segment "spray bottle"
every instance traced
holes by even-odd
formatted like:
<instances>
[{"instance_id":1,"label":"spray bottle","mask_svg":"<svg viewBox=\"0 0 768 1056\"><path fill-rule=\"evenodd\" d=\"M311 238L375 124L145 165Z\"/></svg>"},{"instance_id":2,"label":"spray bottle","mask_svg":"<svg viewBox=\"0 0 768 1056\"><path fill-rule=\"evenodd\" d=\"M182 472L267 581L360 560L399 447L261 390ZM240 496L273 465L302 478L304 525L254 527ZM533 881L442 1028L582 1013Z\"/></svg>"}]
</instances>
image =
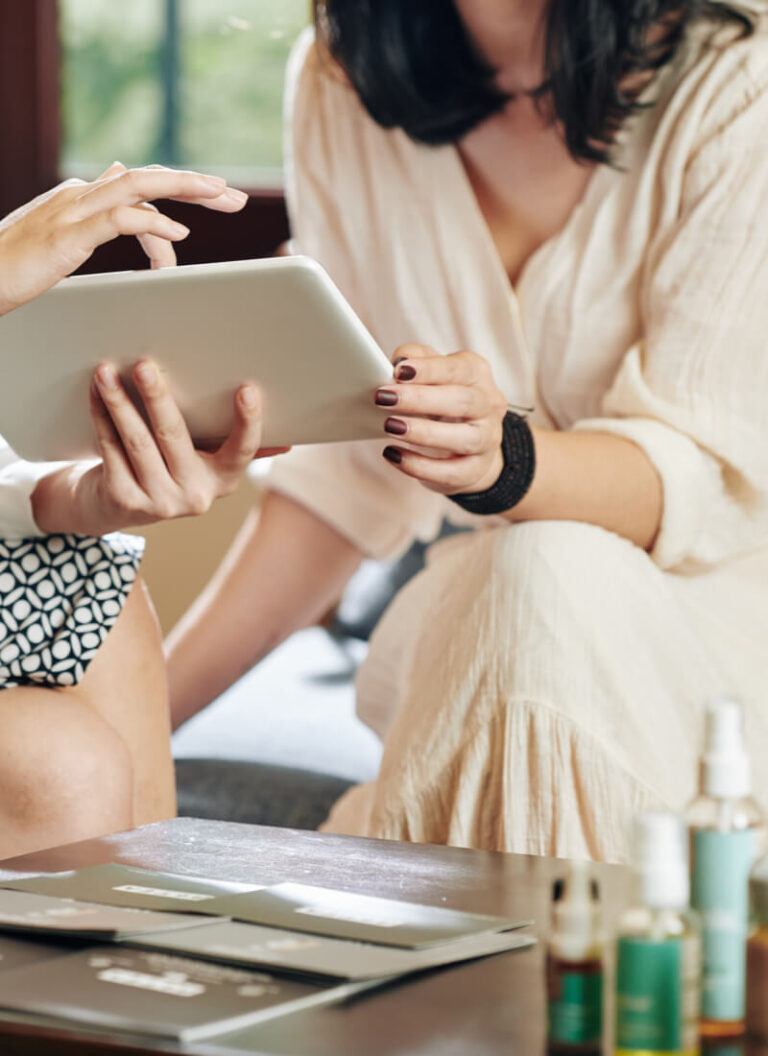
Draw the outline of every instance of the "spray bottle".
<instances>
[{"instance_id":1,"label":"spray bottle","mask_svg":"<svg viewBox=\"0 0 768 1056\"><path fill-rule=\"evenodd\" d=\"M667 813L649 812L638 816L635 821L632 843L635 892L635 904L622 918L617 939L615 1056L636 1056L653 1052L673 1056L695 1056L699 1053L698 1026L701 945L697 916L689 910L689 880L686 830L682 819Z\"/></svg>"},{"instance_id":2,"label":"spray bottle","mask_svg":"<svg viewBox=\"0 0 768 1056\"><path fill-rule=\"evenodd\" d=\"M692 882L692 905L701 913L703 928L702 1037L737 1037L744 1031L746 946L748 926L748 884L750 871L765 834L765 820L760 808L750 796L751 780L750 764L743 737L741 709L735 701L721 697L707 708L704 753L701 759L699 794L686 813L691 832Z\"/></svg>"}]
</instances>

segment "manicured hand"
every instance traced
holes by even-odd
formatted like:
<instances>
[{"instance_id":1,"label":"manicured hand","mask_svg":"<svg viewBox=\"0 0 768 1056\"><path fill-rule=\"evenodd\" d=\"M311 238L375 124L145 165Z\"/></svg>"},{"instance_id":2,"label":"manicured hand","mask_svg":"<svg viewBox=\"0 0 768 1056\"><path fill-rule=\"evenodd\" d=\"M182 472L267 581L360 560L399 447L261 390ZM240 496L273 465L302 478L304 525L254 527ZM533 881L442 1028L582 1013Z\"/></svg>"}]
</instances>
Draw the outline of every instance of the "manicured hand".
<instances>
[{"instance_id":1,"label":"manicured hand","mask_svg":"<svg viewBox=\"0 0 768 1056\"><path fill-rule=\"evenodd\" d=\"M99 245L121 235L133 235L138 237L154 268L175 264L174 242L187 238L190 229L164 215L149 203L156 199L170 199L202 205L219 211L236 212L248 201L245 193L228 187L222 178L154 166L129 170L116 161L97 181L68 180L15 211L0 222L0 315L19 307L47 289L82 265Z\"/></svg>"},{"instance_id":2,"label":"manicured hand","mask_svg":"<svg viewBox=\"0 0 768 1056\"><path fill-rule=\"evenodd\" d=\"M500 475L503 464L501 449L502 424L507 408L506 398L495 384L488 362L475 353L464 351L444 356L425 346L410 344L398 349L393 358L395 365L395 383L377 390L375 403L390 412L383 424L383 431L400 442L386 446L382 455L401 472L418 480L428 488L446 495L482 491L493 485Z\"/></svg>"},{"instance_id":3,"label":"manicured hand","mask_svg":"<svg viewBox=\"0 0 768 1056\"><path fill-rule=\"evenodd\" d=\"M99 535L119 529L206 512L217 498L233 493L251 460L287 449L259 450L261 431L260 395L254 385L243 385L234 397L234 423L227 438L214 452L196 450L182 416L161 373L151 361L143 361L134 368L133 379L141 396L150 425L144 421L112 366L102 365L96 372L91 389L91 413L102 462L92 466L70 465L41 480L33 495L33 512L41 531Z\"/></svg>"}]
</instances>

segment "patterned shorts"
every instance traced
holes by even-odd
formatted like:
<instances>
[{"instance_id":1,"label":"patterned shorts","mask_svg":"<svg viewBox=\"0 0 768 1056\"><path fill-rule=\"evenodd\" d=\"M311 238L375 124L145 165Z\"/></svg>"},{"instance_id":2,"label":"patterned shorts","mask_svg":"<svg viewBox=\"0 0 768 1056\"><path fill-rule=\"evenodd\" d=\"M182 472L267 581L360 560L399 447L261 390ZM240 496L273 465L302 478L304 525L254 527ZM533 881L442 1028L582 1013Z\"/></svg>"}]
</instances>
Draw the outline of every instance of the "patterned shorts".
<instances>
[{"instance_id":1,"label":"patterned shorts","mask_svg":"<svg viewBox=\"0 0 768 1056\"><path fill-rule=\"evenodd\" d=\"M134 582L144 549L144 540L138 537L115 534L103 538L69 535L56 535L18 540L0 540L0 689L32 684L63 687L78 683L119 615Z\"/></svg>"}]
</instances>

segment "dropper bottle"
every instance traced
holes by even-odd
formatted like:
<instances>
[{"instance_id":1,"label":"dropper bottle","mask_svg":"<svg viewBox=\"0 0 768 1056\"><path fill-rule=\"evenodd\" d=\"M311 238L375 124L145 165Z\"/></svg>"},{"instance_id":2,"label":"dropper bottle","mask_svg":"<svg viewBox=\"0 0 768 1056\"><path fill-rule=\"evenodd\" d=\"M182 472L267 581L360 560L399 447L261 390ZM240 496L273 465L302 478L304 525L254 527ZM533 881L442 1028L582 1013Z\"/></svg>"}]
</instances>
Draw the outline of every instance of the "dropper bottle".
<instances>
[{"instance_id":1,"label":"dropper bottle","mask_svg":"<svg viewBox=\"0 0 768 1056\"><path fill-rule=\"evenodd\" d=\"M744 1032L746 946L748 926L748 884L750 872L765 837L765 819L761 809L751 796L751 770L742 730L742 713L738 703L728 698L717 698L707 707L704 751L700 764L699 795L688 808L687 818L691 833L692 883L692 905L701 913L703 925L702 1038L737 1037Z\"/></svg>"},{"instance_id":2,"label":"dropper bottle","mask_svg":"<svg viewBox=\"0 0 768 1056\"><path fill-rule=\"evenodd\" d=\"M552 924L547 954L548 1042L550 1052L587 1054L600 1053L603 1013L603 942L598 883L591 878L589 864L585 861L571 861L566 879L555 882Z\"/></svg>"},{"instance_id":3,"label":"dropper bottle","mask_svg":"<svg viewBox=\"0 0 768 1056\"><path fill-rule=\"evenodd\" d=\"M635 904L620 920L616 949L616 1015L615 1056L648 1056L653 1052L673 1056L699 1056L698 1022L701 957L700 933L697 916L689 910L689 876L686 832L683 820L675 815L659 812L646 812L635 818L632 839Z\"/></svg>"}]
</instances>

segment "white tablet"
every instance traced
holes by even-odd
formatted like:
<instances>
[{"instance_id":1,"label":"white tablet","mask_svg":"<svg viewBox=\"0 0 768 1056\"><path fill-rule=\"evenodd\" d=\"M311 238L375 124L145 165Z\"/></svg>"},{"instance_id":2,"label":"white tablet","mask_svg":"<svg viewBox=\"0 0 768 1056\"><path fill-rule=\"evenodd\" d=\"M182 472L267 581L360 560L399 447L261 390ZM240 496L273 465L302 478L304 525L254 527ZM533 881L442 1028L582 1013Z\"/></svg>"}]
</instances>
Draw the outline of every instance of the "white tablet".
<instances>
[{"instance_id":1,"label":"white tablet","mask_svg":"<svg viewBox=\"0 0 768 1056\"><path fill-rule=\"evenodd\" d=\"M116 366L130 391L135 394L128 371L141 357L151 357L166 374L195 441L210 442L226 436L232 424L234 390L245 381L255 382L263 392L265 447L383 437L381 409L374 406L374 389L392 379L392 365L323 269L307 257L292 257L68 278L27 305L0 318L0 432L19 455L28 460L69 460L96 455L87 394L95 366L106 361Z\"/></svg>"}]
</instances>

